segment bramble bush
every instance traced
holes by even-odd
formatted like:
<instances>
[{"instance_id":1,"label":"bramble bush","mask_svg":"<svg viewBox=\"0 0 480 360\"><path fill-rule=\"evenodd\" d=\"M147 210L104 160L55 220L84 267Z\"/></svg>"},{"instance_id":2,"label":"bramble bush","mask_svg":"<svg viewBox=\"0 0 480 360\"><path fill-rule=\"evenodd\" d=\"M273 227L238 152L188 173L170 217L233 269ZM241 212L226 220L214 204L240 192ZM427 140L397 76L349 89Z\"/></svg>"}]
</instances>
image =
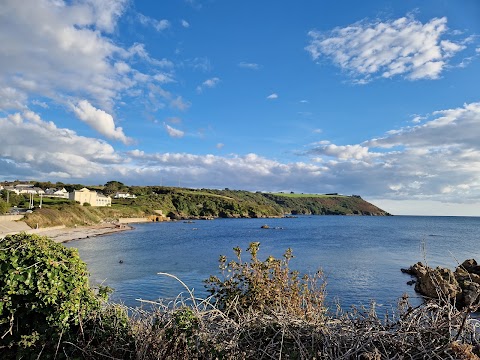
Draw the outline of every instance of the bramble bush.
<instances>
[{"instance_id":1,"label":"bramble bush","mask_svg":"<svg viewBox=\"0 0 480 360\"><path fill-rule=\"evenodd\" d=\"M99 309L102 302L101 296L97 295L89 286L86 264L81 260L76 249L70 249L54 242L50 238L22 233L15 235L10 235L0 240L0 352L18 355L40 353L47 354L57 348L60 341L76 331L81 322ZM100 291L100 295L108 296L105 291Z\"/></svg>"}]
</instances>

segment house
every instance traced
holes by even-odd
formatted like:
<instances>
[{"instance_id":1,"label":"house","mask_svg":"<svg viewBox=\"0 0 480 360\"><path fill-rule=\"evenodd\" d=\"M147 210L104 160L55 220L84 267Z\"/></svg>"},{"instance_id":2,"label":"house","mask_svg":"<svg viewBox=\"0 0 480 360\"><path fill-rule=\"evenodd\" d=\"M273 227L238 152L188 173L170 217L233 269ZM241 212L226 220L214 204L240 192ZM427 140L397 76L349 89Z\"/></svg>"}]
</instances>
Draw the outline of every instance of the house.
<instances>
[{"instance_id":1,"label":"house","mask_svg":"<svg viewBox=\"0 0 480 360\"><path fill-rule=\"evenodd\" d=\"M45 193L45 191L39 187L34 187L33 189L35 192L35 194L42 195L46 194Z\"/></svg>"},{"instance_id":2,"label":"house","mask_svg":"<svg viewBox=\"0 0 480 360\"><path fill-rule=\"evenodd\" d=\"M114 196L115 199L131 199L136 198L136 195L132 195L127 192L116 192L116 194Z\"/></svg>"},{"instance_id":3,"label":"house","mask_svg":"<svg viewBox=\"0 0 480 360\"><path fill-rule=\"evenodd\" d=\"M45 190L45 196L49 197L64 198L68 199L69 198L69 194L67 190L64 188L63 188L60 190L59 190L55 188L49 188Z\"/></svg>"},{"instance_id":4,"label":"house","mask_svg":"<svg viewBox=\"0 0 480 360\"><path fill-rule=\"evenodd\" d=\"M111 206L111 198L106 196L101 193L96 193L97 197L96 198L96 206L100 207Z\"/></svg>"},{"instance_id":5,"label":"house","mask_svg":"<svg viewBox=\"0 0 480 360\"><path fill-rule=\"evenodd\" d=\"M5 185L4 190L8 191L13 192L18 195L19 193L20 195L20 190L17 189L13 186L6 186Z\"/></svg>"},{"instance_id":6,"label":"house","mask_svg":"<svg viewBox=\"0 0 480 360\"><path fill-rule=\"evenodd\" d=\"M82 188L81 190L76 190L70 193L69 194L69 199L78 202L82 205L86 203L90 204L91 206L98 207L111 206L111 198L107 197L102 194L90 190L86 188Z\"/></svg>"}]
</instances>

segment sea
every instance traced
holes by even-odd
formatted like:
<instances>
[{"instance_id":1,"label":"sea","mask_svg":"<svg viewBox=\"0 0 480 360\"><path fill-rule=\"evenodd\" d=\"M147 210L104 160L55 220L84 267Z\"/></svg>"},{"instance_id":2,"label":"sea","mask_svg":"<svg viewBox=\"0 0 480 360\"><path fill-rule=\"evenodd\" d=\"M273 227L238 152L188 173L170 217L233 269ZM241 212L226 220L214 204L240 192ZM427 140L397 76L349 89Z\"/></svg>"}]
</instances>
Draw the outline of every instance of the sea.
<instances>
[{"instance_id":1,"label":"sea","mask_svg":"<svg viewBox=\"0 0 480 360\"><path fill-rule=\"evenodd\" d=\"M236 259L233 248L238 246L245 250L251 242L260 242L259 258L263 260L270 256L281 257L288 248L292 249L294 257L290 263L290 268L301 273L312 274L319 270L323 271L326 283L326 293L327 305L332 309L339 305L345 310L355 307L375 305L376 309L395 309L400 298L406 294L413 305L419 305L423 300L414 290L413 286L407 284L412 278L400 271L420 261L431 266L441 266L453 269L465 260L474 258L480 261L480 217L447 217L401 216L378 217L362 216L299 216L295 218L261 219L224 219L134 224L134 230L69 242L65 246L77 248L82 259L86 262L91 275L91 285L102 284L114 289L111 300L132 307L148 304L139 300L168 302L180 296L189 297L185 287L175 278L157 273L168 273L178 278L200 299L208 296L203 282L211 275L220 275L218 259L223 254L230 260ZM248 260L248 254L244 251L241 258ZM263 229L262 225L268 225L269 229Z\"/></svg>"}]
</instances>

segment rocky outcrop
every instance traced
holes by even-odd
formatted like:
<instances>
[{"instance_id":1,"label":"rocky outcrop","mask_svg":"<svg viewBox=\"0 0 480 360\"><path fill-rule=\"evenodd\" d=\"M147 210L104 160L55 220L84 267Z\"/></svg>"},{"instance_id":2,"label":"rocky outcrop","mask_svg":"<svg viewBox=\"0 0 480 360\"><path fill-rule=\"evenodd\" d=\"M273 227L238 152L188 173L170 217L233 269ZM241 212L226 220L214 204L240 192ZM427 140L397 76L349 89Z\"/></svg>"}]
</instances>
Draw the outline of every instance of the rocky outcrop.
<instances>
[{"instance_id":1,"label":"rocky outcrop","mask_svg":"<svg viewBox=\"0 0 480 360\"><path fill-rule=\"evenodd\" d=\"M426 297L429 298L455 302L459 308L480 305L480 267L474 259L469 259L456 268L454 272L452 270L440 267L434 268L429 267L419 262L407 269L402 269L402 271L416 277L415 290Z\"/></svg>"}]
</instances>

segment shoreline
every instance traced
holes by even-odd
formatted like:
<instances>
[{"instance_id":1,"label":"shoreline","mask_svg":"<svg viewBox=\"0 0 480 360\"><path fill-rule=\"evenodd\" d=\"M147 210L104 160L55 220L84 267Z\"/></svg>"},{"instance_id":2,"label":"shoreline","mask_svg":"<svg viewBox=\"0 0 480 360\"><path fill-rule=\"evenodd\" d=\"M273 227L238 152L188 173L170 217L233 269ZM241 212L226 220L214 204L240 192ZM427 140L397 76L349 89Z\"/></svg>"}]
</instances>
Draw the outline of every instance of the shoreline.
<instances>
[{"instance_id":1,"label":"shoreline","mask_svg":"<svg viewBox=\"0 0 480 360\"><path fill-rule=\"evenodd\" d=\"M66 243L71 241L85 239L109 234L123 231L132 230L135 228L131 226L126 224L121 224L117 225L113 224L101 224L99 225L85 226L74 228L50 229L47 228L43 230L36 232L39 236L46 236L50 238L57 243Z\"/></svg>"}]
</instances>

